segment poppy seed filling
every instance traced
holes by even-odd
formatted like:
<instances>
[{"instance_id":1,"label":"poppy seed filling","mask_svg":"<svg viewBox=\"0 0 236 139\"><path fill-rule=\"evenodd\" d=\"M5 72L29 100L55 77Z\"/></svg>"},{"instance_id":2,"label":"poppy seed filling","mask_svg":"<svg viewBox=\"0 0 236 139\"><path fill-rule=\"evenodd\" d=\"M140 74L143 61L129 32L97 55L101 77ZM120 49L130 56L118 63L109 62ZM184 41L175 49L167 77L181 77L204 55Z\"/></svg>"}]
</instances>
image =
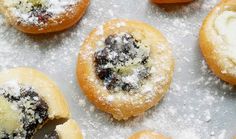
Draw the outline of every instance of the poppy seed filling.
<instances>
[{"instance_id":1,"label":"poppy seed filling","mask_svg":"<svg viewBox=\"0 0 236 139\"><path fill-rule=\"evenodd\" d=\"M14 24L23 26L28 25L42 29L47 26L50 25L57 25L61 24L64 20L64 17L74 18L73 17L76 12L75 9L74 9L76 5L80 0L2 0L4 8L6 8L10 13L11 17L13 17L16 22L14 20Z\"/></svg>"},{"instance_id":2,"label":"poppy seed filling","mask_svg":"<svg viewBox=\"0 0 236 139\"><path fill-rule=\"evenodd\" d=\"M51 133L44 136L44 139L59 139L59 136L57 132L55 131L51 132Z\"/></svg>"},{"instance_id":3,"label":"poppy seed filling","mask_svg":"<svg viewBox=\"0 0 236 139\"><path fill-rule=\"evenodd\" d=\"M141 41L136 40L131 34L127 33L121 33L119 34L111 35L106 38L104 43L105 47L94 54L95 72L99 79L101 79L108 90L119 91L125 91L129 92L132 90L138 89L143 83L143 80L147 79L150 75L150 60L149 56L150 52L150 48L142 44Z\"/></svg>"},{"instance_id":4,"label":"poppy seed filling","mask_svg":"<svg viewBox=\"0 0 236 139\"><path fill-rule=\"evenodd\" d=\"M45 122L48 118L48 106L44 100L43 101L37 93L33 88L24 86L23 85L19 85L16 87L5 87L0 88L0 96L4 98L11 104L12 104L13 109L19 113L20 114L15 116L19 116L19 120L20 126L16 129L12 129L12 130L9 134L9 131L4 131L5 127L1 127L0 136L0 138L8 139L17 138L23 138L28 139L32 138L33 135L37 128Z\"/></svg>"},{"instance_id":5,"label":"poppy seed filling","mask_svg":"<svg viewBox=\"0 0 236 139\"><path fill-rule=\"evenodd\" d=\"M29 0L25 2L24 0L23 1L19 0L18 2L19 3L15 5L16 9L20 9L20 11L26 15L26 19L22 18L18 18L17 23L18 24L19 24L26 22L31 23L33 25L42 25L46 23L53 15L53 13L47 11L48 8L42 1L38 0Z\"/></svg>"}]
</instances>

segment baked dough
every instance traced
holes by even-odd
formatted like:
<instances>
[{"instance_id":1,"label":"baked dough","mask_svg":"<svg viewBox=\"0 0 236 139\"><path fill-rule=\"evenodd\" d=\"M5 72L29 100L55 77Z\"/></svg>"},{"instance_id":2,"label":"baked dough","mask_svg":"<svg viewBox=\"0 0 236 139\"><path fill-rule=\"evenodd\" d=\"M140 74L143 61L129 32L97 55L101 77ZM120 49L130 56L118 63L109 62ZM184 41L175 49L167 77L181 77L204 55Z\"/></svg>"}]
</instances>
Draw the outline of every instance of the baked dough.
<instances>
[{"instance_id":1,"label":"baked dough","mask_svg":"<svg viewBox=\"0 0 236 139\"><path fill-rule=\"evenodd\" d=\"M142 131L140 131L134 134L130 137L128 138L131 139L172 139L167 137L166 137L160 134L158 134L152 131L146 130Z\"/></svg>"},{"instance_id":2,"label":"baked dough","mask_svg":"<svg viewBox=\"0 0 236 139\"><path fill-rule=\"evenodd\" d=\"M14 26L17 29L23 32L33 34L39 34L44 33L55 32L63 30L68 28L75 24L77 22L78 22L85 12L89 4L89 0L0 0L0 8L2 12L6 17L10 24Z\"/></svg>"},{"instance_id":3,"label":"baked dough","mask_svg":"<svg viewBox=\"0 0 236 139\"><path fill-rule=\"evenodd\" d=\"M47 135L43 138L46 139L83 139L83 137L80 129L78 125L75 120L71 119L68 120L68 121L63 124L59 125L57 125L55 131L50 134L51 135Z\"/></svg>"},{"instance_id":4,"label":"baked dough","mask_svg":"<svg viewBox=\"0 0 236 139\"><path fill-rule=\"evenodd\" d=\"M61 92L54 82L42 73L36 70L28 68L15 68L13 69L7 70L0 73L0 102L1 108L0 113L0 138L3 138L7 136L12 137L20 137L28 139L31 138L35 131L40 128L49 120L63 118L68 118L70 115L68 106ZM13 132L16 135L12 135Z\"/></svg>"},{"instance_id":5,"label":"baked dough","mask_svg":"<svg viewBox=\"0 0 236 139\"><path fill-rule=\"evenodd\" d=\"M194 0L151 0L152 2L160 4L174 3L185 3L193 1Z\"/></svg>"},{"instance_id":6,"label":"baked dough","mask_svg":"<svg viewBox=\"0 0 236 139\"><path fill-rule=\"evenodd\" d=\"M83 137L80 129L77 124L75 120L69 119L71 120L69 120L65 123L61 125L58 125L55 130L58 134L59 135L59 139L83 139Z\"/></svg>"},{"instance_id":7,"label":"baked dough","mask_svg":"<svg viewBox=\"0 0 236 139\"><path fill-rule=\"evenodd\" d=\"M204 57L206 61L211 69L218 77L227 82L233 85L236 85L236 52L235 48L236 44L236 0L224 0L218 4L209 14L206 18L202 26L200 33L200 47Z\"/></svg>"},{"instance_id":8,"label":"baked dough","mask_svg":"<svg viewBox=\"0 0 236 139\"><path fill-rule=\"evenodd\" d=\"M0 0L0 15L3 11L3 5L2 7L3 3L2 0Z\"/></svg>"},{"instance_id":9,"label":"baked dough","mask_svg":"<svg viewBox=\"0 0 236 139\"><path fill-rule=\"evenodd\" d=\"M95 106L101 110L112 114L115 119L121 120L125 120L130 117L139 115L157 104L165 94L169 88L172 78L174 67L174 60L171 49L168 45L168 43L164 37L159 31L145 23L134 21L118 19L114 19L97 28L91 33L82 46L78 56L77 73L78 81L83 91L88 98ZM108 59L108 60L105 65L104 64L104 59Z\"/></svg>"}]
</instances>

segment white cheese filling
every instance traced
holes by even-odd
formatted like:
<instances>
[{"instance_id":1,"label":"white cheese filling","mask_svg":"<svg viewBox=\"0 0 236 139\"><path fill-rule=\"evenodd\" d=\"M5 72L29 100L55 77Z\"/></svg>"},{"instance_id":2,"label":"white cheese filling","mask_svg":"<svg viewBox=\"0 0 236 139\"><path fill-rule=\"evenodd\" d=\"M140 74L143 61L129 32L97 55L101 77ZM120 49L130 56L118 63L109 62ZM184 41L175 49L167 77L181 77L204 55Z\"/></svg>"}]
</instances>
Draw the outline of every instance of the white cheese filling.
<instances>
[{"instance_id":1,"label":"white cheese filling","mask_svg":"<svg viewBox=\"0 0 236 139\"><path fill-rule=\"evenodd\" d=\"M10 134L14 131L16 131L16 130L21 128L20 118L19 116L19 112L18 112L16 107L5 99L4 97L0 96L0 107L1 105L0 109L0 138L3 138L3 133L1 133L3 130L6 133Z\"/></svg>"},{"instance_id":2,"label":"white cheese filling","mask_svg":"<svg viewBox=\"0 0 236 139\"><path fill-rule=\"evenodd\" d=\"M222 36L222 38L225 42L231 46L236 46L236 12L232 11L225 11L222 13L216 18L215 23L215 27L218 34Z\"/></svg>"},{"instance_id":3,"label":"white cheese filling","mask_svg":"<svg viewBox=\"0 0 236 139\"><path fill-rule=\"evenodd\" d=\"M236 12L232 11L224 11L216 18L214 23L215 29L218 34L223 41L223 46L226 51L225 50L225 54L229 57L232 58L233 61L236 62Z\"/></svg>"}]
</instances>

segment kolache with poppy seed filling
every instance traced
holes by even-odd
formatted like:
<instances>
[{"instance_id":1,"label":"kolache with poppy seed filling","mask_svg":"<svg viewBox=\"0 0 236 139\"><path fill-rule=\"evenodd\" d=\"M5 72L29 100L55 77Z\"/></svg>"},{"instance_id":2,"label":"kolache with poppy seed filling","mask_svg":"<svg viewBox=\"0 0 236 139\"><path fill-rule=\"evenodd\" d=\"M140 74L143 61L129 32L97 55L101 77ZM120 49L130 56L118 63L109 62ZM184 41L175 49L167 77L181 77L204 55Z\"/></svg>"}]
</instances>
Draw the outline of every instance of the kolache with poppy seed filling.
<instances>
[{"instance_id":1,"label":"kolache with poppy seed filling","mask_svg":"<svg viewBox=\"0 0 236 139\"><path fill-rule=\"evenodd\" d=\"M63 30L68 28L75 24L77 22L78 22L85 12L89 4L89 0L0 0L0 10L5 16L8 22L17 29L23 32L33 34L39 34L44 33L55 32Z\"/></svg>"},{"instance_id":2,"label":"kolache with poppy seed filling","mask_svg":"<svg viewBox=\"0 0 236 139\"><path fill-rule=\"evenodd\" d=\"M236 85L236 53L235 49L236 43L236 0L222 0L208 15L205 20L201 28L200 33L200 47L203 55L206 61L210 68L218 77L227 82L233 85Z\"/></svg>"},{"instance_id":3,"label":"kolache with poppy seed filling","mask_svg":"<svg viewBox=\"0 0 236 139\"><path fill-rule=\"evenodd\" d=\"M27 68L15 68L13 69L7 70L0 73L0 128L0 138L20 138L31 139L35 132L45 124L49 120L64 118L68 118L70 114L69 111L68 106L65 100L60 91L55 84L42 73L33 69Z\"/></svg>"},{"instance_id":4,"label":"kolache with poppy seed filling","mask_svg":"<svg viewBox=\"0 0 236 139\"><path fill-rule=\"evenodd\" d=\"M167 91L170 85L174 68L174 59L172 55L171 49L163 35L156 29L142 22L119 19L114 19L95 29L84 42L79 53L77 67L77 75L78 81L83 91L90 101L98 108L113 115L113 117L119 120L125 120L132 116L136 116L141 114L158 103Z\"/></svg>"}]
</instances>

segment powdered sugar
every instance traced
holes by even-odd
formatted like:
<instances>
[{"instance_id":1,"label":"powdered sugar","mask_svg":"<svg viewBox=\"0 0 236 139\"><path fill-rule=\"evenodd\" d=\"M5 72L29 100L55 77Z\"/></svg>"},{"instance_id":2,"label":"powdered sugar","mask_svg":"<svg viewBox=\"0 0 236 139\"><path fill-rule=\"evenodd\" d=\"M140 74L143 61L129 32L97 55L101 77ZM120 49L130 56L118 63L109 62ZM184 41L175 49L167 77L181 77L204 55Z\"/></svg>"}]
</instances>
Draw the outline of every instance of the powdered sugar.
<instances>
[{"instance_id":1,"label":"powdered sugar","mask_svg":"<svg viewBox=\"0 0 236 139\"><path fill-rule=\"evenodd\" d=\"M103 26L101 24L97 29L97 30L96 34L99 35L103 35L104 31L103 30Z\"/></svg>"}]
</instances>

